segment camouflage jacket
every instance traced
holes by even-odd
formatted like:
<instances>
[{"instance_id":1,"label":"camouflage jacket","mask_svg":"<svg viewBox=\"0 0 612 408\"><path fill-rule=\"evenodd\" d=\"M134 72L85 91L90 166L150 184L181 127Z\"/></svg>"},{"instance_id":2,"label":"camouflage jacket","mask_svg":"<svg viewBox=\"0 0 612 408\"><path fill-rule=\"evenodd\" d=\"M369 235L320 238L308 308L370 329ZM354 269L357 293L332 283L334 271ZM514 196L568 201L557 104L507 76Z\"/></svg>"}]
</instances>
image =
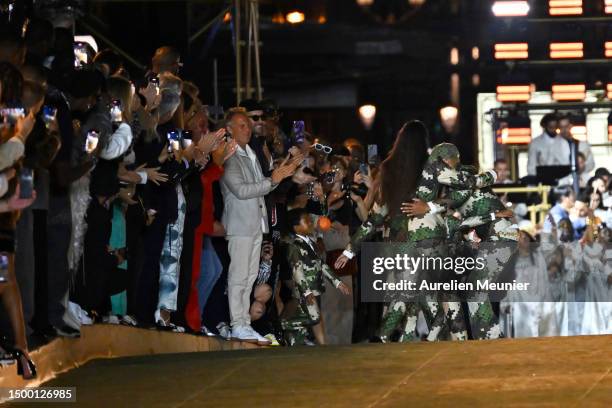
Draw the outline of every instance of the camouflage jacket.
<instances>
[{"instance_id":1,"label":"camouflage jacket","mask_svg":"<svg viewBox=\"0 0 612 408\"><path fill-rule=\"evenodd\" d=\"M388 228L388 235L385 241L392 242L407 242L409 237L408 224L408 219L405 214L401 213L394 216L389 216L386 205L380 206L375 203L370 212L366 221L362 223L355 233L351 236L351 240L348 249L355 254L360 250L362 242L367 241L383 226Z\"/></svg>"},{"instance_id":2,"label":"camouflage jacket","mask_svg":"<svg viewBox=\"0 0 612 408\"><path fill-rule=\"evenodd\" d=\"M374 206L367 219L352 236L350 245L347 249L355 254L359 251L362 242L371 237L379 227L386 225L390 228L388 241L395 242L418 242L426 239L441 238L446 238L448 232L443 214L447 209L460 207L469 197L474 189L484 186L488 186L494 184L494 176L489 172L475 175L467 171L452 169L440 162L429 162L423 170L417 191L416 197L428 203L437 202L436 212L431 212L423 216L408 218L402 213L390 218L386 206Z\"/></svg>"},{"instance_id":3,"label":"camouflage jacket","mask_svg":"<svg viewBox=\"0 0 612 408\"><path fill-rule=\"evenodd\" d=\"M477 232L480 238L488 241L501 239L516 240L518 237L516 230L512 228L512 223L506 219L495 218L491 214L505 209L504 205L497 195L493 192L489 185L469 192L457 190L449 195L453 196L453 203L462 202L461 206L457 209L462 218L459 227L463 231L477 227ZM452 217L448 217L447 224L449 227L449 235L453 235L452 230ZM465 172L474 172L474 171L464 167Z\"/></svg>"},{"instance_id":4,"label":"camouflage jacket","mask_svg":"<svg viewBox=\"0 0 612 408\"><path fill-rule=\"evenodd\" d=\"M316 250L316 244L312 242L313 248L300 237L296 235L292 235L287 247L287 255L289 264L292 266L292 275L295 283L294 296L297 299L304 297L312 293L316 296L321 294L324 290L323 281L323 275L336 287L342 282L339 279L325 262L321 255Z\"/></svg>"},{"instance_id":5,"label":"camouflage jacket","mask_svg":"<svg viewBox=\"0 0 612 408\"><path fill-rule=\"evenodd\" d=\"M443 213L451 209L455 209L463 205L478 189L490 186L495 182L495 176L490 172L476 174L463 168L453 169L447 166L444 162L437 160L429 160L423 170L416 194L417 199L427 202L437 201L439 210L430 212L422 216L410 218L408 227L411 233L410 241L420 241L435 238L446 238L448 234L447 219L444 218Z\"/></svg>"}]
</instances>

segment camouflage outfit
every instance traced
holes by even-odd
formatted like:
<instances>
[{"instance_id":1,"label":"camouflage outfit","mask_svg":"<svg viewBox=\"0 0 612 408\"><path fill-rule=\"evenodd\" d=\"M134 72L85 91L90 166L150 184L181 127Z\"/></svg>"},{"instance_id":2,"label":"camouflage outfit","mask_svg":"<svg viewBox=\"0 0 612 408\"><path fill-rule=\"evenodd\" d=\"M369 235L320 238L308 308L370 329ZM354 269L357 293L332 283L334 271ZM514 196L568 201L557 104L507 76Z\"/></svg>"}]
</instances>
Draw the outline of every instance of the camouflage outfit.
<instances>
[{"instance_id":1,"label":"camouflage outfit","mask_svg":"<svg viewBox=\"0 0 612 408\"><path fill-rule=\"evenodd\" d=\"M336 288L342 283L325 262L317 251L315 244L310 238L294 234L287 247L288 262L292 267L292 273L294 282L293 297L298 303L294 313L281 321L289 345L303 344L308 334L308 328L320 322L319 298L324 289L323 276L331 282ZM311 294L318 300L313 304L309 304L306 297Z\"/></svg>"},{"instance_id":2,"label":"camouflage outfit","mask_svg":"<svg viewBox=\"0 0 612 408\"><path fill-rule=\"evenodd\" d=\"M422 216L408 219L403 213L388 218L386 207L374 207L368 219L353 236L348 250L356 253L361 243L374 233L379 227L386 223L390 227L389 242L409 242L417 252L429 256L444 256L447 249L446 241L448 233L442 213L447 210L444 205L437 205L432 202L442 196L442 186L449 188L469 190L492 184L495 178L491 173L476 175L458 172L443 164L439 158L457 152L455 145L445 144L435 148L422 173L415 197L428 203L432 211ZM416 327L418 311L422 309L430 330L429 340L437 340L445 321L450 322L449 327L452 337L458 339L466 338L465 325L458 302L442 305L430 298L422 297L413 303L399 300L391 302L383 319L380 334L384 342L400 323L404 322L404 329L399 341L411 341L416 339Z\"/></svg>"},{"instance_id":3,"label":"camouflage outfit","mask_svg":"<svg viewBox=\"0 0 612 408\"><path fill-rule=\"evenodd\" d=\"M478 273L475 269L466 277L466 281L474 283L480 279L493 279L497 277L512 255L513 251L513 244L506 245L502 242L513 243L518 239L517 231L506 218L495 218L495 212L506 209L499 198L485 183L473 190L455 189L448 192L448 198L453 208L461 204L457 209L460 219L448 214L445 221L449 236L457 241L461 240L464 233L473 229L485 244L478 245L475 255L487 259L487 267ZM495 314L488 296L482 294L479 298L468 302L468 311L473 339L487 339L498 338L502 336L498 318ZM463 165L460 169L460 174L476 174L475 169ZM494 247L493 243L497 243Z\"/></svg>"},{"instance_id":4,"label":"camouflage outfit","mask_svg":"<svg viewBox=\"0 0 612 408\"><path fill-rule=\"evenodd\" d=\"M410 229L415 231L412 237L415 241L432 238L438 238L447 239L452 237L451 232L456 229L457 222L448 213L465 203L479 189L493 184L496 178L494 173L488 172L477 174L461 169L457 170L452 168L442 160L447 159L454 159L459 160L459 152L455 145L448 143L442 143L434 147L425 166L417 192L417 197L423 201L430 202L436 200L446 213L444 218L439 211L432 211L420 217L413 217L410 221ZM453 340L467 340L466 324L461 309L461 304L457 299L453 300L451 294L438 294L438 302L428 302L434 320L427 340L438 340L445 326ZM446 252L427 254L431 256L439 256L450 255L454 249L451 241L450 245L434 246L430 248L444 248ZM437 281L447 278L438 272L437 276L429 276Z\"/></svg>"}]
</instances>

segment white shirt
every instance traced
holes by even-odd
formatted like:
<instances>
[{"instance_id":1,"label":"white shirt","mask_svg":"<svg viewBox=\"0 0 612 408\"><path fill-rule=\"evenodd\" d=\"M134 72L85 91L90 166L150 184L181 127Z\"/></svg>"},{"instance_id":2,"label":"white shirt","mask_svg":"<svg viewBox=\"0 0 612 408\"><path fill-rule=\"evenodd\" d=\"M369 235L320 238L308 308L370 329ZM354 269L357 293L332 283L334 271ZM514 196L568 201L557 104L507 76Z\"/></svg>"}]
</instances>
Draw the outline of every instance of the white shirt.
<instances>
[{"instance_id":1,"label":"white shirt","mask_svg":"<svg viewBox=\"0 0 612 408\"><path fill-rule=\"evenodd\" d=\"M311 238L308 237L300 234L296 234L296 236L309 245L312 250L316 253L317 252L314 247L314 245Z\"/></svg>"},{"instance_id":2,"label":"white shirt","mask_svg":"<svg viewBox=\"0 0 612 408\"><path fill-rule=\"evenodd\" d=\"M99 157L106 160L112 160L119 157L127 151L132 141L132 134L130 126L125 123L121 123L115 132L111 136L106 147L99 152Z\"/></svg>"},{"instance_id":3,"label":"white shirt","mask_svg":"<svg viewBox=\"0 0 612 408\"><path fill-rule=\"evenodd\" d=\"M570 165L570 150L569 143L563 137L559 135L552 137L545 133L533 139L529 145L527 170L529 175L536 175L536 167L539 166L566 165Z\"/></svg>"}]
</instances>

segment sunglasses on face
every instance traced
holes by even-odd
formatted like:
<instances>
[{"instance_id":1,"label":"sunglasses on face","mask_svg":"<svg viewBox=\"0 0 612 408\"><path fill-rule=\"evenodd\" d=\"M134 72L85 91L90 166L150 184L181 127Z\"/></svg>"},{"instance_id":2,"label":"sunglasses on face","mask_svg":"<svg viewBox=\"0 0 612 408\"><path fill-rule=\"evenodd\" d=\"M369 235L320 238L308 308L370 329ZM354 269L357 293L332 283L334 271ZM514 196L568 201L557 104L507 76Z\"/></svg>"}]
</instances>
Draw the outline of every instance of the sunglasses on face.
<instances>
[{"instance_id":1,"label":"sunglasses on face","mask_svg":"<svg viewBox=\"0 0 612 408\"><path fill-rule=\"evenodd\" d=\"M254 116L249 116L250 120L251 119L255 122L261 121L265 120L265 116L261 115L252 115Z\"/></svg>"},{"instance_id":2,"label":"sunglasses on face","mask_svg":"<svg viewBox=\"0 0 612 408\"><path fill-rule=\"evenodd\" d=\"M330 154L332 152L332 148L329 146L324 145L319 143L316 143L312 146L318 151L322 151L326 154Z\"/></svg>"}]
</instances>

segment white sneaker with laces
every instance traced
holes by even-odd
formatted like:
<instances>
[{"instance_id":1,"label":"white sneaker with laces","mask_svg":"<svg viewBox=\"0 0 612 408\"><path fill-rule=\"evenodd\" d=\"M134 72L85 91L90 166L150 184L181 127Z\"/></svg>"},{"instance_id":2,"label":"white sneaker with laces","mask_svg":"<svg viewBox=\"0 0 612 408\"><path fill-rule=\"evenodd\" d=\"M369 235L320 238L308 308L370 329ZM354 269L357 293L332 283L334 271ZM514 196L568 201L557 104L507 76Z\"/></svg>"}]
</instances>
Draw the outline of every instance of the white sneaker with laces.
<instances>
[{"instance_id":1,"label":"white sneaker with laces","mask_svg":"<svg viewBox=\"0 0 612 408\"><path fill-rule=\"evenodd\" d=\"M232 340L242 341L252 343L258 343L258 339L256 335L249 330L249 326L237 326L232 328L231 335Z\"/></svg>"},{"instance_id":2,"label":"white sneaker with laces","mask_svg":"<svg viewBox=\"0 0 612 408\"><path fill-rule=\"evenodd\" d=\"M272 344L271 340L268 339L263 336L262 336L249 325L250 326L246 326L248 331L253 335L256 336L258 346L259 345L264 346L268 346Z\"/></svg>"}]
</instances>

